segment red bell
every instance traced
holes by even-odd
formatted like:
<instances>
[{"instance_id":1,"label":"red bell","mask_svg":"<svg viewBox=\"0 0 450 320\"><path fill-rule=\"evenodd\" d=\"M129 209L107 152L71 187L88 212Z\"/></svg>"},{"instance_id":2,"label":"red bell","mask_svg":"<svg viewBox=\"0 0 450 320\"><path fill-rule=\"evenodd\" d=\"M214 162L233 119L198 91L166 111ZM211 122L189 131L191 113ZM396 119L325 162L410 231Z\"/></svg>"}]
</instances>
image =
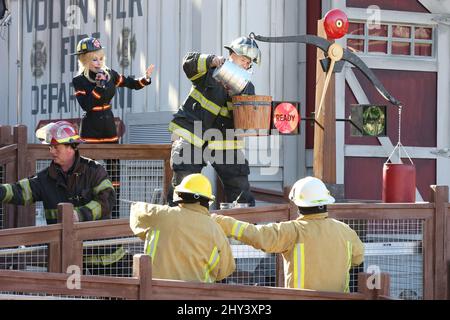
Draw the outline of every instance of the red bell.
<instances>
[{"instance_id":1,"label":"red bell","mask_svg":"<svg viewBox=\"0 0 450 320\"><path fill-rule=\"evenodd\" d=\"M349 24L347 15L342 11L338 9L332 9L325 14L324 21L324 26L326 34L329 39L338 39L346 35L347 31L348 33Z\"/></svg>"}]
</instances>

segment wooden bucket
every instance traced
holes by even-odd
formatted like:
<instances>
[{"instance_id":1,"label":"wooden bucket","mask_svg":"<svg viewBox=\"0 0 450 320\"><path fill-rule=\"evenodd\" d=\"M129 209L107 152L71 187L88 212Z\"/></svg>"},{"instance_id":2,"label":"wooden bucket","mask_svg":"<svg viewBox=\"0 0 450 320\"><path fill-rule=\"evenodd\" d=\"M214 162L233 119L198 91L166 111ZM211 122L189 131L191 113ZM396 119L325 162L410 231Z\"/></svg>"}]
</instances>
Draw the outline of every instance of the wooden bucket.
<instances>
[{"instance_id":1,"label":"wooden bucket","mask_svg":"<svg viewBox=\"0 0 450 320\"><path fill-rule=\"evenodd\" d=\"M270 132L271 115L272 105L271 107L272 100L272 96L250 95L251 96L246 95L244 96L233 96L232 99L234 110L233 109L234 126L237 131L235 136L245 136L268 135ZM244 130L244 132L239 132L240 130Z\"/></svg>"}]
</instances>

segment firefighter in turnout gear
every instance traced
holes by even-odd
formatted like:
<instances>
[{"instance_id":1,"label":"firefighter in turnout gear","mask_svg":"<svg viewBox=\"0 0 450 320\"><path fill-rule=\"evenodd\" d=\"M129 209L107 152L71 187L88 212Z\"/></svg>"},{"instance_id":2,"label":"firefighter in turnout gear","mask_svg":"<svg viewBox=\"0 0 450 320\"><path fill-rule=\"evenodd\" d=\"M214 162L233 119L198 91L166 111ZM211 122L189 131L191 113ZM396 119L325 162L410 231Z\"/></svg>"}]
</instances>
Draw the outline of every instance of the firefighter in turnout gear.
<instances>
[{"instance_id":1,"label":"firefighter in turnout gear","mask_svg":"<svg viewBox=\"0 0 450 320\"><path fill-rule=\"evenodd\" d=\"M72 203L74 207L74 220L78 222L111 219L111 211L115 201L115 191L105 169L97 162L79 155L78 145L83 142L73 125L65 121L58 121L47 125L37 130L36 135L44 144L48 144L52 160L49 166L32 177L23 179L16 183L0 185L0 202L18 205L28 205L42 200L47 224L57 224L57 204L62 203ZM92 252L96 260L112 263L118 262L124 255L123 248L115 248L98 256L99 252Z\"/></svg>"},{"instance_id":2,"label":"firefighter in turnout gear","mask_svg":"<svg viewBox=\"0 0 450 320\"><path fill-rule=\"evenodd\" d=\"M88 143L117 143L119 139L117 132L111 105L111 101L115 94L117 87L126 87L131 89L140 90L151 83L151 75L155 65L150 65L147 69L144 77L137 79L126 77L111 69L105 66L105 54L99 40L95 38L90 37L82 39L78 44L75 55L78 55L79 67L79 75L72 79L76 98L81 107L85 112L82 121L80 136Z\"/></svg>"},{"instance_id":3,"label":"firefighter in turnout gear","mask_svg":"<svg viewBox=\"0 0 450 320\"><path fill-rule=\"evenodd\" d=\"M296 182L291 191L289 197L299 208L299 216L296 220L257 226L228 217L212 214L212 218L219 223L227 235L263 251L271 253L282 253L285 264L285 287L294 288L336 292L349 292L350 274L350 267L362 264L364 256L364 247L356 232L346 224L328 217L327 206L335 201L321 180L313 177L306 177Z\"/></svg>"},{"instance_id":4,"label":"firefighter in turnout gear","mask_svg":"<svg viewBox=\"0 0 450 320\"><path fill-rule=\"evenodd\" d=\"M230 246L227 238L219 225L212 220L208 209L210 203L214 198L209 180L201 174L192 174L185 177L179 185L174 190L174 200L178 206L174 207L138 202L132 204L130 214L130 227L135 234L145 241L145 253L152 257L152 274L154 278L207 282L215 282L223 279L232 273L236 267Z\"/></svg>"},{"instance_id":5,"label":"firefighter in turnout gear","mask_svg":"<svg viewBox=\"0 0 450 320\"><path fill-rule=\"evenodd\" d=\"M190 93L169 124L169 129L173 134L173 142L170 162L173 173L172 184L168 194L169 205L174 205L171 197L173 188L180 183L185 176L194 173L199 173L209 160L217 173L223 184L227 202L249 203L251 207L256 203L251 193L248 180L249 170L248 162L242 152L243 140L238 140L233 134L230 138L230 130L234 130L233 115L233 106L226 87L216 80L213 76L214 71L226 61L224 57L211 54L204 54L196 52L191 52L186 54L183 61L183 69L192 86ZM254 62L260 64L260 51L255 41L246 37L240 37L232 42L229 46L225 46L229 51L229 59L234 63L244 69L249 70ZM255 89L253 83L249 82L239 95L255 95ZM219 133L221 138L214 137L208 138L210 132ZM207 153L211 155L208 160L205 154Z\"/></svg>"},{"instance_id":6,"label":"firefighter in turnout gear","mask_svg":"<svg viewBox=\"0 0 450 320\"><path fill-rule=\"evenodd\" d=\"M79 41L75 55L78 55L79 67L79 75L72 79L76 98L81 107L85 112L81 124L80 136L88 143L118 143L119 140L112 110L111 101L116 93L116 88L121 87L126 87L131 89L140 90L151 83L151 75L155 65L150 65L147 69L144 77L137 79L126 77L105 66L105 53L98 39L89 37ZM111 178L116 190L118 198L120 198L120 164L118 159L105 159L105 165L108 173ZM118 210L112 210L113 218L118 218ZM116 201L117 208L119 207Z\"/></svg>"}]
</instances>

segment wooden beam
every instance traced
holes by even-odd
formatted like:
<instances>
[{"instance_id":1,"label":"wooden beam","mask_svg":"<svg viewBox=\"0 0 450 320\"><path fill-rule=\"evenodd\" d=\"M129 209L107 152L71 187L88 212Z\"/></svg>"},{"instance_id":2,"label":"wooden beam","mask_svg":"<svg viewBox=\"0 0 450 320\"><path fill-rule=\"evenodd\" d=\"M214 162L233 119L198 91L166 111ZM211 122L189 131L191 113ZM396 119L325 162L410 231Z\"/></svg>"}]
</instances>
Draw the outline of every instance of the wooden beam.
<instances>
[{"instance_id":1,"label":"wooden beam","mask_svg":"<svg viewBox=\"0 0 450 320\"><path fill-rule=\"evenodd\" d=\"M280 205L275 205L259 207L241 208L236 209L216 210L210 211L214 213L230 216L236 219L241 220L252 223L275 222L285 221L289 220L289 204L278 204Z\"/></svg>"},{"instance_id":2,"label":"wooden beam","mask_svg":"<svg viewBox=\"0 0 450 320\"><path fill-rule=\"evenodd\" d=\"M282 254L277 253L275 257L276 257L276 286L279 287L283 287L285 286L284 267L284 259L282 255Z\"/></svg>"},{"instance_id":3,"label":"wooden beam","mask_svg":"<svg viewBox=\"0 0 450 320\"><path fill-rule=\"evenodd\" d=\"M71 275L69 274L26 272L18 271L10 271L0 270L0 286L3 291L7 291L29 293L38 293L69 296L84 297L114 297L128 299L139 299L137 294L139 287L137 279L102 276L80 276L81 288L77 289L72 289L68 288L67 283ZM53 300L56 297L48 297Z\"/></svg>"},{"instance_id":4,"label":"wooden beam","mask_svg":"<svg viewBox=\"0 0 450 320\"><path fill-rule=\"evenodd\" d=\"M432 198L435 205L435 216L434 223L435 231L434 233L435 237L434 241L435 251L435 290L434 299L438 299L440 300L447 299L447 268L446 245L447 236L446 235L447 224L446 220L447 216L449 196L448 195L449 190L448 186L438 186L432 185Z\"/></svg>"},{"instance_id":5,"label":"wooden beam","mask_svg":"<svg viewBox=\"0 0 450 320\"><path fill-rule=\"evenodd\" d=\"M48 243L48 272L58 273L62 273L62 266L61 261L62 263L61 254L61 244L58 240L53 242Z\"/></svg>"},{"instance_id":6,"label":"wooden beam","mask_svg":"<svg viewBox=\"0 0 450 320\"><path fill-rule=\"evenodd\" d=\"M133 277L139 278L139 293L138 291L139 300L150 300L152 297L152 275L151 271L152 263L150 255L138 254L133 256Z\"/></svg>"},{"instance_id":7,"label":"wooden beam","mask_svg":"<svg viewBox=\"0 0 450 320\"><path fill-rule=\"evenodd\" d=\"M17 157L16 161L17 165L16 169L17 171L17 181L28 177L27 162L28 157L27 154L27 127L23 125L19 125L14 127L14 142L17 146ZM18 206L16 210L16 227L20 227L35 226L35 211L28 207L24 206Z\"/></svg>"},{"instance_id":8,"label":"wooden beam","mask_svg":"<svg viewBox=\"0 0 450 320\"><path fill-rule=\"evenodd\" d=\"M284 203L288 202L284 199L284 193L279 191L264 189L255 187L251 187L250 189L256 200L258 200L273 203Z\"/></svg>"},{"instance_id":9,"label":"wooden beam","mask_svg":"<svg viewBox=\"0 0 450 320\"><path fill-rule=\"evenodd\" d=\"M14 228L2 230L0 232L0 248L15 247L21 245L29 246L30 245L36 245L48 243L58 241L60 241L61 229L61 225L59 224L49 226L37 227Z\"/></svg>"},{"instance_id":10,"label":"wooden beam","mask_svg":"<svg viewBox=\"0 0 450 320\"><path fill-rule=\"evenodd\" d=\"M172 180L173 172L170 165L170 155L169 158L165 159L164 164L164 175L163 198L164 196L163 202L166 203L167 203L169 189L170 191L170 185Z\"/></svg>"},{"instance_id":11,"label":"wooden beam","mask_svg":"<svg viewBox=\"0 0 450 320\"><path fill-rule=\"evenodd\" d=\"M435 227L434 222L434 214L433 218L425 220L423 231L423 241L422 245L423 249L423 261L422 265L423 269L423 300L430 300L434 299L435 289L435 273L434 275L435 269L434 263L435 257L435 253L434 238L435 240L434 231Z\"/></svg>"},{"instance_id":12,"label":"wooden beam","mask_svg":"<svg viewBox=\"0 0 450 320\"><path fill-rule=\"evenodd\" d=\"M388 299L390 292L390 278L388 273L371 274L367 273L358 273L358 293L362 294L367 297L365 299L374 300L379 299L380 296L382 296L382 299Z\"/></svg>"},{"instance_id":13,"label":"wooden beam","mask_svg":"<svg viewBox=\"0 0 450 320\"><path fill-rule=\"evenodd\" d=\"M331 77L325 99L319 115L317 116L319 105L324 88L326 76L319 61L325 58L324 52L317 48L316 77L316 98L315 113L316 121L314 125L314 155L313 170L314 176L326 183L336 184L336 126L335 119L336 115L335 106L335 78L334 73ZM326 34L324 28L324 19L318 21L318 36L326 38Z\"/></svg>"},{"instance_id":14,"label":"wooden beam","mask_svg":"<svg viewBox=\"0 0 450 320\"><path fill-rule=\"evenodd\" d=\"M5 155L6 158L2 159L2 163L5 163L4 170L4 179L1 183L10 183L16 181L16 165L15 165L17 153L14 150L14 154ZM3 226L5 228L12 228L16 225L14 219L16 210L15 206L11 205L4 205ZM4 146L13 145L14 141L10 126L0 126L0 146ZM18 147L15 144L15 150Z\"/></svg>"},{"instance_id":15,"label":"wooden beam","mask_svg":"<svg viewBox=\"0 0 450 320\"><path fill-rule=\"evenodd\" d=\"M212 284L189 282L172 280L159 280L153 280L153 293L155 298L160 299L174 299L197 300L213 300L217 299L226 300L242 300L240 299L264 300L268 299L275 300L351 300L362 300L366 297L359 293L346 293L326 292L310 290L303 290L295 289L258 286L238 285L222 284L218 283Z\"/></svg>"},{"instance_id":16,"label":"wooden beam","mask_svg":"<svg viewBox=\"0 0 450 320\"><path fill-rule=\"evenodd\" d=\"M59 203L58 206L58 222L61 222L62 226L61 243L61 257L62 271L65 272L70 265L75 265L82 269L82 241L76 239L74 231L74 218L73 213L74 209L72 203Z\"/></svg>"}]
</instances>

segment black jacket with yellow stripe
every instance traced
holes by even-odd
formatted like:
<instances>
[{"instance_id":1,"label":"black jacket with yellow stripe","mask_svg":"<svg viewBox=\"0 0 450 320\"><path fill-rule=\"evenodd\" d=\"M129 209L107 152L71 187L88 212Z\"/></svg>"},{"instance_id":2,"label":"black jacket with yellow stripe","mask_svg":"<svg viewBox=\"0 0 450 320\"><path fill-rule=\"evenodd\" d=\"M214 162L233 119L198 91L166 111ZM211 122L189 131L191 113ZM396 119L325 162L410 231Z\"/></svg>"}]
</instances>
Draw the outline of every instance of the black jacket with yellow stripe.
<instances>
[{"instance_id":1,"label":"black jacket with yellow stripe","mask_svg":"<svg viewBox=\"0 0 450 320\"><path fill-rule=\"evenodd\" d=\"M215 55L211 55L194 52L190 52L184 57L183 64L183 69L186 75L192 81L192 87L190 92L183 104L174 115L174 118L169 125L169 131L181 137L197 147L202 147L207 141L204 140L204 134L207 129L217 129L221 131L224 141L215 140L214 143L208 142L211 149L236 149L240 148L240 143L226 143L226 129L234 129L231 98L222 85L212 77L216 67L210 67ZM241 94L254 95L255 90L253 84L249 82ZM195 129L195 122L201 122L201 131Z\"/></svg>"},{"instance_id":2,"label":"black jacket with yellow stripe","mask_svg":"<svg viewBox=\"0 0 450 320\"><path fill-rule=\"evenodd\" d=\"M131 77L126 77L111 69L106 69L109 74L109 79L106 83L104 88L98 87L94 81L96 74L90 70L88 75L81 74L72 79L76 98L81 107L86 113L82 120L80 133L81 137L89 143L110 143L118 141L117 131L112 110L111 101L115 94L117 87L126 87L131 89L140 90L151 83L151 79L148 80L144 78L139 79L135 79Z\"/></svg>"},{"instance_id":3,"label":"black jacket with yellow stripe","mask_svg":"<svg viewBox=\"0 0 450 320\"><path fill-rule=\"evenodd\" d=\"M68 173L64 173L58 164L52 162L49 167L43 170L36 175L30 178L21 180L17 183L0 185L0 199L5 203L10 203L18 205L26 205L31 204L37 201L42 201L46 216L47 224L52 224L57 223L57 206L59 202L72 203L78 215L80 221L88 221L104 219L110 219L116 196L113 186L107 175L106 171L100 164L93 160L79 156L78 150L74 164Z\"/></svg>"}]
</instances>

